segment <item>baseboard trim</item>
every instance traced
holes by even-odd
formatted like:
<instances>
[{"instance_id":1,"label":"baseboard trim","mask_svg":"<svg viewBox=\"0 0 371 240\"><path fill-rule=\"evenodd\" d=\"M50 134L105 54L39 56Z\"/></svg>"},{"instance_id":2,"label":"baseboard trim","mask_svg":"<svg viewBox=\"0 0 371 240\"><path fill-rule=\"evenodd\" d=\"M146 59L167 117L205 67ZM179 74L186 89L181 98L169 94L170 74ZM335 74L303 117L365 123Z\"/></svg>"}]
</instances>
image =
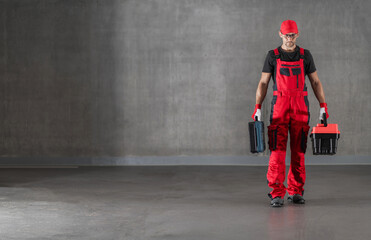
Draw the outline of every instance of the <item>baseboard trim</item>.
<instances>
[{"instance_id":1,"label":"baseboard trim","mask_svg":"<svg viewBox=\"0 0 371 240\"><path fill-rule=\"evenodd\" d=\"M143 166L186 165L242 165L263 166L267 166L269 162L269 156L211 156L207 155L205 156L138 156L116 157L0 157L0 166ZM331 156L306 156L306 165L371 165L371 156L340 156L335 155ZM286 156L286 165L289 165L290 157Z\"/></svg>"}]
</instances>

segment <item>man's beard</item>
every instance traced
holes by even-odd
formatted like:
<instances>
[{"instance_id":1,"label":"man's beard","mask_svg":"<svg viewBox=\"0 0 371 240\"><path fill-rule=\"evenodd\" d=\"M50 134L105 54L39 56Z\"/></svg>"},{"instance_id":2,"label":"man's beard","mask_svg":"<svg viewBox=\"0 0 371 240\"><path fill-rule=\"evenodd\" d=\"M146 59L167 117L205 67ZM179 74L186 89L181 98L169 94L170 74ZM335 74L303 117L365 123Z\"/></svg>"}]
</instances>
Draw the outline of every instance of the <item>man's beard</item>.
<instances>
[{"instance_id":1,"label":"man's beard","mask_svg":"<svg viewBox=\"0 0 371 240\"><path fill-rule=\"evenodd\" d=\"M294 42L286 42L286 46L289 47L290 47L294 46Z\"/></svg>"}]
</instances>

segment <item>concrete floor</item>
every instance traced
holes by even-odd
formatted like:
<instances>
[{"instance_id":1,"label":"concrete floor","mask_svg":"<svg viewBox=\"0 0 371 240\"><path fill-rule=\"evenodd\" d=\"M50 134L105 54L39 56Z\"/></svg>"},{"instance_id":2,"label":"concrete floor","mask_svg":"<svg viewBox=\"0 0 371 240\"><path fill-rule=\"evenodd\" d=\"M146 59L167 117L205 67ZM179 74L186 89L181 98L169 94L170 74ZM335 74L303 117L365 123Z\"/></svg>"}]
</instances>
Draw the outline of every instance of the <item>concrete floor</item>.
<instances>
[{"instance_id":1,"label":"concrete floor","mask_svg":"<svg viewBox=\"0 0 371 240\"><path fill-rule=\"evenodd\" d=\"M304 205L295 205L287 203L286 198L284 208L271 208L267 195L268 189L265 176L267 167L237 166L177 166L151 167L85 167L66 169L0 169L0 238L9 240L14 239L90 239L108 240L113 239L137 240L146 239L180 239L184 240L249 239L368 239L371 234L371 194L370 190L371 176L371 166L308 166L305 197L308 203Z\"/></svg>"}]
</instances>

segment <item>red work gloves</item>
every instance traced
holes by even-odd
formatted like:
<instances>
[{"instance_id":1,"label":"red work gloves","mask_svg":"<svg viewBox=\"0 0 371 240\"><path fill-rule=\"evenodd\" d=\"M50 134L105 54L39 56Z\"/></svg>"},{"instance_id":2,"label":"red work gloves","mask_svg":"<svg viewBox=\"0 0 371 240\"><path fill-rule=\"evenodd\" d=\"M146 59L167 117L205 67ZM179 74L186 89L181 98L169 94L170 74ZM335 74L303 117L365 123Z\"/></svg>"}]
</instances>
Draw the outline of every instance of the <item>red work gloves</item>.
<instances>
[{"instance_id":1,"label":"red work gloves","mask_svg":"<svg viewBox=\"0 0 371 240\"><path fill-rule=\"evenodd\" d=\"M252 117L255 122L255 117L258 117L258 121L261 121L261 104L257 104L256 103L254 112L252 116Z\"/></svg>"},{"instance_id":2,"label":"red work gloves","mask_svg":"<svg viewBox=\"0 0 371 240\"><path fill-rule=\"evenodd\" d=\"M320 103L320 115L319 120L323 120L323 113L326 113L326 118L330 118L329 117L327 105L327 103Z\"/></svg>"}]
</instances>

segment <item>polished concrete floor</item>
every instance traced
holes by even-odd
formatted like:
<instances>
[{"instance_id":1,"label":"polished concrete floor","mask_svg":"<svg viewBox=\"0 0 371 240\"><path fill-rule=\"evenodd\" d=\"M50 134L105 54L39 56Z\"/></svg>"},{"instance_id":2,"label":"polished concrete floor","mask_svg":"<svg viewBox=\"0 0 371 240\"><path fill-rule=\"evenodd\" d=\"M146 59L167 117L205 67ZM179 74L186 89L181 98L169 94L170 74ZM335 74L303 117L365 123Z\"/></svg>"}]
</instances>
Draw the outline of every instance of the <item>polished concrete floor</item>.
<instances>
[{"instance_id":1,"label":"polished concrete floor","mask_svg":"<svg viewBox=\"0 0 371 240\"><path fill-rule=\"evenodd\" d=\"M101 240L118 239L132 240L151 239L165 240L170 239L195 240L258 239L348 239L371 239L371 166L307 166L306 205L292 205L285 200L284 208L271 208L266 194L269 190L266 184L266 167L242 166L205 166L123 167L86 167L63 169L0 169L0 239L38 239L97 239Z\"/></svg>"}]
</instances>

